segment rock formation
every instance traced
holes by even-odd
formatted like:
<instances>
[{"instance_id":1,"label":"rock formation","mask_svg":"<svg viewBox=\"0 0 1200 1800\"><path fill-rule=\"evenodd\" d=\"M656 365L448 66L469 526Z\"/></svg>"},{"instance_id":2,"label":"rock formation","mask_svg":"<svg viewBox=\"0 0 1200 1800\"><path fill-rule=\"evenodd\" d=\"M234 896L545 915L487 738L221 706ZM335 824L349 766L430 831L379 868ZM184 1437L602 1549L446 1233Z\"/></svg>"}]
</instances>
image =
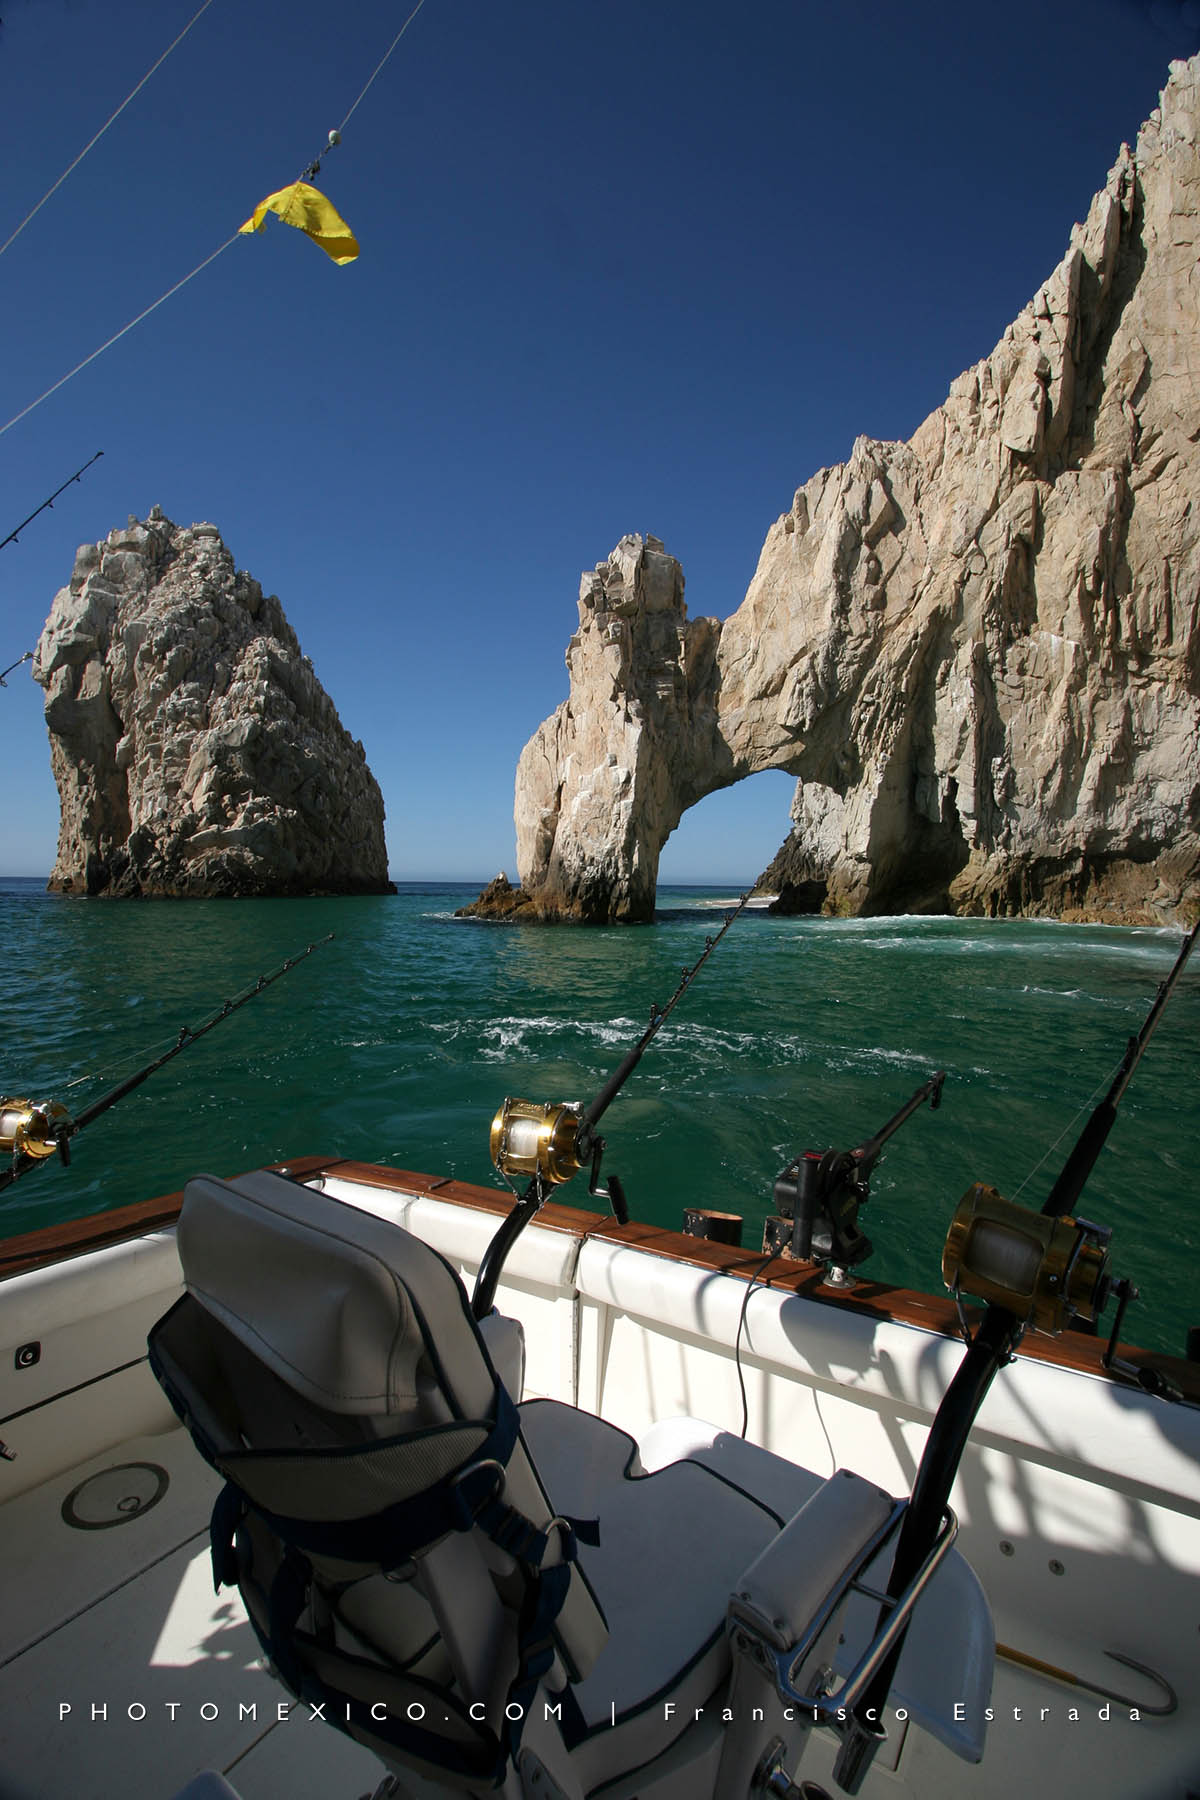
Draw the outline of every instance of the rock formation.
<instances>
[{"instance_id":1,"label":"rock formation","mask_svg":"<svg viewBox=\"0 0 1200 1800\"><path fill-rule=\"evenodd\" d=\"M653 912L659 850L686 808L716 786L714 756L725 747L716 717L714 657L721 627L712 619L687 620L681 567L654 537L626 536L606 562L582 578L579 605L580 628L567 649L572 696L540 729L520 756L517 777L517 854L522 888L537 916L595 922L647 919Z\"/></svg>"},{"instance_id":2,"label":"rock formation","mask_svg":"<svg viewBox=\"0 0 1200 1800\"><path fill-rule=\"evenodd\" d=\"M51 889L86 894L196 896L388 893L383 802L361 746L346 733L276 600L240 571L211 523L179 529L155 507L144 524L133 518L100 544L80 547L70 585L58 593L36 651L33 676L42 685L62 821Z\"/></svg>"},{"instance_id":3,"label":"rock formation","mask_svg":"<svg viewBox=\"0 0 1200 1800\"><path fill-rule=\"evenodd\" d=\"M501 871L482 891L475 901L455 911L455 917L491 920L535 920L538 916L536 908L530 898L519 886L515 887L509 882L506 872Z\"/></svg>"},{"instance_id":4,"label":"rock formation","mask_svg":"<svg viewBox=\"0 0 1200 1800\"><path fill-rule=\"evenodd\" d=\"M847 463L814 475L769 533L744 603L726 622L685 617L682 572L655 539L627 538L581 586L580 629L569 646L570 696L525 748L517 772L518 872L531 909L541 916L634 921L651 915L660 848L685 809L710 791L768 767L798 776L791 837L770 873L800 904L851 913L929 909L1163 921L1200 911L1200 92L1200 58L1173 66L1158 109L1118 160L1061 262L987 359L966 372L907 444L858 440Z\"/></svg>"}]
</instances>

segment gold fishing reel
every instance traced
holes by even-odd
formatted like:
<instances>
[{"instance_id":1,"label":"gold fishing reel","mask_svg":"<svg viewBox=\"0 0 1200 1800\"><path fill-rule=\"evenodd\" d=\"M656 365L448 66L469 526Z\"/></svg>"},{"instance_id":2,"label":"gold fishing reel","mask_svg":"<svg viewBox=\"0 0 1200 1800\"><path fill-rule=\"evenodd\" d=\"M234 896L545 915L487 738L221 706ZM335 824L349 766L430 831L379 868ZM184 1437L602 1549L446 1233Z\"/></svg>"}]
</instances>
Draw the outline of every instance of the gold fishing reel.
<instances>
[{"instance_id":1,"label":"gold fishing reel","mask_svg":"<svg viewBox=\"0 0 1200 1800\"><path fill-rule=\"evenodd\" d=\"M1056 1336L1077 1318L1093 1324L1108 1300L1112 1283L1108 1272L1110 1231L1078 1219L1033 1213L1005 1199L996 1189L978 1182L967 1190L952 1219L943 1253L942 1270L947 1287L1008 1309L1037 1331Z\"/></svg>"},{"instance_id":2,"label":"gold fishing reel","mask_svg":"<svg viewBox=\"0 0 1200 1800\"><path fill-rule=\"evenodd\" d=\"M58 1153L73 1123L68 1110L56 1101L36 1103L24 1098L0 1097L0 1154L8 1154L14 1157L25 1156L40 1160Z\"/></svg>"},{"instance_id":3,"label":"gold fishing reel","mask_svg":"<svg viewBox=\"0 0 1200 1800\"><path fill-rule=\"evenodd\" d=\"M569 1103L541 1103L510 1097L505 1099L493 1119L490 1132L490 1154L495 1167L506 1176L531 1178L539 1174L544 1182L554 1185L568 1181L583 1165L578 1152L580 1115L578 1107Z\"/></svg>"}]
</instances>

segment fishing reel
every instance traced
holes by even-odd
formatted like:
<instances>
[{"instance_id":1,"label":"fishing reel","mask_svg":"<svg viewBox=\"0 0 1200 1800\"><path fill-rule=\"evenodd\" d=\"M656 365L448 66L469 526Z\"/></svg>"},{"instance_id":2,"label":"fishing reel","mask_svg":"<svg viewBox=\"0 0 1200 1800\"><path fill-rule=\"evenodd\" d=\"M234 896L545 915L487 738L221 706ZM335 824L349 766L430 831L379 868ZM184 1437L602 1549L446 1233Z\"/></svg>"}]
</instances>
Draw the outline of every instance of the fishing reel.
<instances>
[{"instance_id":1,"label":"fishing reel","mask_svg":"<svg viewBox=\"0 0 1200 1800\"><path fill-rule=\"evenodd\" d=\"M858 1210L869 1198L869 1186L852 1151L805 1151L777 1175L772 1192L777 1215L767 1220L764 1227L763 1251L843 1269L850 1269L865 1261L873 1251L872 1241L858 1228Z\"/></svg>"},{"instance_id":2,"label":"fishing reel","mask_svg":"<svg viewBox=\"0 0 1200 1800\"><path fill-rule=\"evenodd\" d=\"M956 1296L965 1294L1006 1309L1036 1331L1053 1336L1078 1323L1085 1329L1094 1326L1114 1287L1108 1268L1111 1230L1082 1219L1033 1213L1005 1199L995 1188L975 1182L960 1201L950 1226L942 1258L943 1280Z\"/></svg>"},{"instance_id":3,"label":"fishing reel","mask_svg":"<svg viewBox=\"0 0 1200 1800\"><path fill-rule=\"evenodd\" d=\"M471 1302L473 1316L481 1320L490 1312L503 1263L515 1239L545 1201L545 1188L567 1181L590 1159L589 1195L608 1201L619 1225L628 1224L629 1213L624 1193L617 1176L610 1175L607 1188L599 1185L600 1162L606 1145L595 1129L645 1051L724 934L750 900L748 890L715 936L705 938L705 948L693 966L684 969L674 994L665 1006L653 1005L648 1026L586 1108L576 1103L539 1103L507 1097L493 1120L490 1136L491 1160L506 1179L516 1174L528 1178L528 1186L496 1232L482 1260Z\"/></svg>"},{"instance_id":4,"label":"fishing reel","mask_svg":"<svg viewBox=\"0 0 1200 1800\"><path fill-rule=\"evenodd\" d=\"M493 1164L505 1178L521 1177L550 1187L570 1180L590 1159L589 1196L607 1201L618 1223L628 1223L628 1206L622 1185L615 1175L610 1174L607 1187L600 1187L599 1176L605 1141L588 1126L579 1103L539 1103L508 1096L492 1120L489 1148Z\"/></svg>"},{"instance_id":5,"label":"fishing reel","mask_svg":"<svg viewBox=\"0 0 1200 1800\"><path fill-rule=\"evenodd\" d=\"M580 1117L579 1105L570 1103L539 1103L507 1096L493 1118L489 1146L492 1161L500 1173L508 1177L539 1178L548 1185L558 1185L572 1178L582 1166L583 1158L578 1154Z\"/></svg>"},{"instance_id":6,"label":"fishing reel","mask_svg":"<svg viewBox=\"0 0 1200 1800\"><path fill-rule=\"evenodd\" d=\"M65 1165L69 1162L68 1140L74 1122L66 1108L56 1101L34 1102L28 1099L15 1097L0 1097L0 1154L10 1154L14 1162L22 1157L41 1161L57 1153Z\"/></svg>"},{"instance_id":7,"label":"fishing reel","mask_svg":"<svg viewBox=\"0 0 1200 1800\"><path fill-rule=\"evenodd\" d=\"M858 1227L858 1211L869 1199L869 1179L886 1143L927 1099L932 1110L938 1106L946 1073L938 1071L872 1136L850 1150L805 1151L788 1164L776 1178L772 1194L777 1215L764 1222L763 1253L825 1264L831 1285L847 1285L847 1271L863 1262L872 1254L872 1242Z\"/></svg>"}]
</instances>

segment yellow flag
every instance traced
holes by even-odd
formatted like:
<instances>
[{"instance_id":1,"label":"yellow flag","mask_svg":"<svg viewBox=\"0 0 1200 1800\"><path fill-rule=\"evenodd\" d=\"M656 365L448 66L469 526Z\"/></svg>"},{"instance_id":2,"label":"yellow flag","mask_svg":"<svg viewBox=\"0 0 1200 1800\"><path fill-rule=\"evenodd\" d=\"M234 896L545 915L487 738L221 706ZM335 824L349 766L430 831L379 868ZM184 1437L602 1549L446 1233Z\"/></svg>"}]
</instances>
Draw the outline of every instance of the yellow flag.
<instances>
[{"instance_id":1,"label":"yellow flag","mask_svg":"<svg viewBox=\"0 0 1200 1800\"><path fill-rule=\"evenodd\" d=\"M340 266L352 261L359 255L359 246L349 227L326 197L317 189L302 181L298 181L270 195L257 205L251 217L239 229L240 234L263 230L267 212L273 212L285 222L301 230L323 249Z\"/></svg>"}]
</instances>

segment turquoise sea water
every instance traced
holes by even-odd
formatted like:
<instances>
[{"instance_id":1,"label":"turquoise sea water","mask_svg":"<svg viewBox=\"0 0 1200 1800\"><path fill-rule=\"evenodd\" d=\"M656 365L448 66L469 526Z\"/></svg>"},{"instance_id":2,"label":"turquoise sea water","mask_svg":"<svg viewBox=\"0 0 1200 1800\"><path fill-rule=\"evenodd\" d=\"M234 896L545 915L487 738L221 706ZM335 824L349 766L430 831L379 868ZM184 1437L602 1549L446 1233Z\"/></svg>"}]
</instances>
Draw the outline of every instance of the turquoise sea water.
<instances>
[{"instance_id":1,"label":"turquoise sea water","mask_svg":"<svg viewBox=\"0 0 1200 1800\"><path fill-rule=\"evenodd\" d=\"M308 1152L361 1158L493 1186L487 1130L503 1096L586 1100L602 1084L721 922L728 893L662 890L654 928L552 929L466 924L451 915L475 890L420 883L390 898L220 902L92 902L46 895L39 881L0 880L5 965L0 1093L60 1099L76 1113L310 941L336 936L75 1138L70 1169L47 1162L0 1196L0 1236L173 1191L198 1170L224 1174ZM634 1217L674 1227L689 1203L745 1214L745 1242L757 1248L776 1172L801 1149L847 1148L873 1133L937 1067L948 1071L941 1108L920 1110L888 1145L861 1222L876 1244L870 1277L940 1291L940 1247L956 1200L978 1178L1039 1208L1089 1108L1100 1097L1176 954L1178 932L917 917L850 921L772 919L760 910L742 916L705 965L605 1118L608 1169L623 1178ZM1200 953L1176 993L1127 1094L1081 1211L1115 1229L1113 1266L1143 1289L1125 1334L1132 1341L1181 1354L1187 1327L1200 1322L1196 1275L1200 1242ZM582 1176L555 1197L592 1207Z\"/></svg>"}]
</instances>

